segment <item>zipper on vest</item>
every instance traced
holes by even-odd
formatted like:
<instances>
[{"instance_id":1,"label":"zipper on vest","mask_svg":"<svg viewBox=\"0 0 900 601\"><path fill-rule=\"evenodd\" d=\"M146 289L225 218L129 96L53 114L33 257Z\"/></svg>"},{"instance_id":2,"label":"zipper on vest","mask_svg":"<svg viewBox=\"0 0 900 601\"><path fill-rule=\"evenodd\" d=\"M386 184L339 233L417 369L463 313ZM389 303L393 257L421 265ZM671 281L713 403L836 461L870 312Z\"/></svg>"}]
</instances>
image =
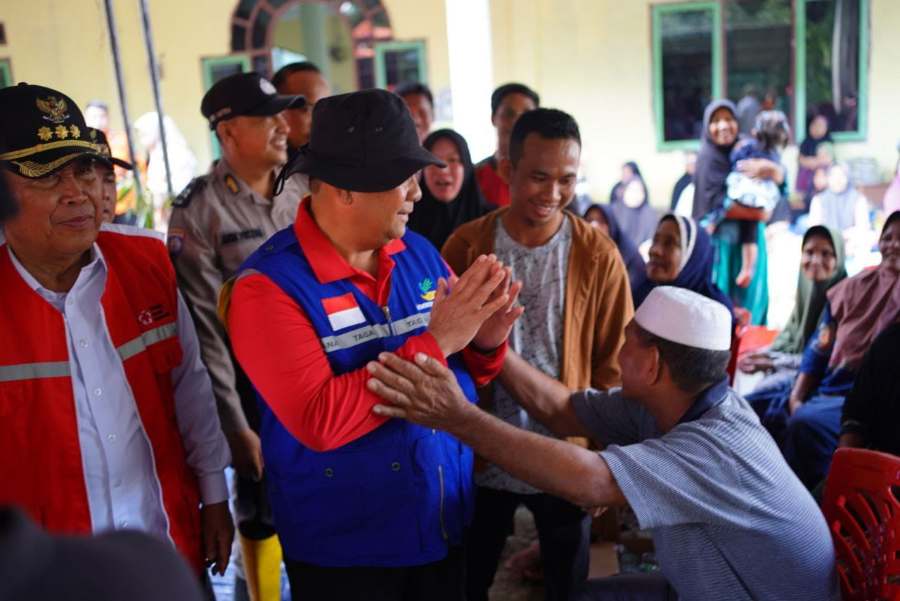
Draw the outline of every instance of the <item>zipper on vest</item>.
<instances>
[{"instance_id":1,"label":"zipper on vest","mask_svg":"<svg viewBox=\"0 0 900 601\"><path fill-rule=\"evenodd\" d=\"M396 335L392 326L392 320L390 310L388 306L384 306L382 309L386 319L387 319L387 323L391 337Z\"/></svg>"},{"instance_id":2,"label":"zipper on vest","mask_svg":"<svg viewBox=\"0 0 900 601\"><path fill-rule=\"evenodd\" d=\"M439 463L438 468L440 495L439 514L439 518L442 536L445 541L448 540L448 535L445 527L444 518L444 503L445 491L443 470L443 466Z\"/></svg>"}]
</instances>

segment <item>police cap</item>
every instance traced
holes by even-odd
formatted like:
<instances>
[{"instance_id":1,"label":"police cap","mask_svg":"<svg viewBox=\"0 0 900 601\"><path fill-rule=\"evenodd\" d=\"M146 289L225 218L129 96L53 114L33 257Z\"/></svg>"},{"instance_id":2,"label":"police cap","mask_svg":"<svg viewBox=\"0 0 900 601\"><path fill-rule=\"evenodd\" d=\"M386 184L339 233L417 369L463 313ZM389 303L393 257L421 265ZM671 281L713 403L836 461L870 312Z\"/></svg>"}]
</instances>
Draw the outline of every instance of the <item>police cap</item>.
<instances>
[{"instance_id":1,"label":"police cap","mask_svg":"<svg viewBox=\"0 0 900 601\"><path fill-rule=\"evenodd\" d=\"M264 116L273 115L289 108L299 108L305 106L307 100L302 96L279 95L272 83L257 73L252 72L232 75L217 82L207 91L201 102L201 113L209 120L210 129L214 129L219 122L239 116Z\"/></svg>"}]
</instances>

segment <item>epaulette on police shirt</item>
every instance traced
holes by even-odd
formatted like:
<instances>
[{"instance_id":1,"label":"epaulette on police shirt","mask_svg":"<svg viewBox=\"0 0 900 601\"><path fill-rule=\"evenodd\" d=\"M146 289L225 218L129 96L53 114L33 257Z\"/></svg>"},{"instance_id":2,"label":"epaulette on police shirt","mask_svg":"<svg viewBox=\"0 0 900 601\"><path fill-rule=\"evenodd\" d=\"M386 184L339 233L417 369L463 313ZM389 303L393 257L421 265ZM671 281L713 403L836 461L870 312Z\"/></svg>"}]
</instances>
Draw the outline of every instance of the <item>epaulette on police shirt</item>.
<instances>
[{"instance_id":1,"label":"epaulette on police shirt","mask_svg":"<svg viewBox=\"0 0 900 601\"><path fill-rule=\"evenodd\" d=\"M193 196L204 189L207 184L207 174L193 178L175 199L172 206L176 208L187 208Z\"/></svg>"}]
</instances>

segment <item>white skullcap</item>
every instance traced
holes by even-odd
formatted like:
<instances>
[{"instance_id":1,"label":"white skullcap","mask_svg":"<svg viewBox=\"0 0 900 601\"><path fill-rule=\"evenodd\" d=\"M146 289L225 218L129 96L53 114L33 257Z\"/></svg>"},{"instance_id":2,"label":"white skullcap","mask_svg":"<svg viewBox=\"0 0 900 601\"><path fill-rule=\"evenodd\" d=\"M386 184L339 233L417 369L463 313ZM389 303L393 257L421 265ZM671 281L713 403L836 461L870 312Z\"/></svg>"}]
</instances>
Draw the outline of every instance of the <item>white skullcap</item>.
<instances>
[{"instance_id":1,"label":"white skullcap","mask_svg":"<svg viewBox=\"0 0 900 601\"><path fill-rule=\"evenodd\" d=\"M644 330L666 340L687 346L716 351L726 351L731 349L732 317L728 309L722 304L690 290L671 286L660 286L653 289L635 313L634 320Z\"/></svg>"}]
</instances>

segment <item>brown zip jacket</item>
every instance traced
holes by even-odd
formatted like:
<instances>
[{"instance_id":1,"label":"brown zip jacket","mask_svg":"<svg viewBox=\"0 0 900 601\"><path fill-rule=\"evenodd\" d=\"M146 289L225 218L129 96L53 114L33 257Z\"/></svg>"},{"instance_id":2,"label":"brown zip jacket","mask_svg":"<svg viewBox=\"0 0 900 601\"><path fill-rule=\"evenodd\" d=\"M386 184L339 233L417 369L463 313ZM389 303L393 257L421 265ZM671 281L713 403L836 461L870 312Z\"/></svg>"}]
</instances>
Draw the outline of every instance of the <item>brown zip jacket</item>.
<instances>
[{"instance_id":1,"label":"brown zip jacket","mask_svg":"<svg viewBox=\"0 0 900 601\"><path fill-rule=\"evenodd\" d=\"M624 341L624 329L633 316L634 310L627 271L615 244L610 238L578 217L566 212L565 216L572 222L572 240L566 280L561 373L560 381L574 391L589 387L607 389L621 384L621 373L617 358ZM493 252L497 221L509 209L503 208L462 226L455 231L443 246L442 255L449 265L457 274L461 274L481 255Z\"/></svg>"}]
</instances>

